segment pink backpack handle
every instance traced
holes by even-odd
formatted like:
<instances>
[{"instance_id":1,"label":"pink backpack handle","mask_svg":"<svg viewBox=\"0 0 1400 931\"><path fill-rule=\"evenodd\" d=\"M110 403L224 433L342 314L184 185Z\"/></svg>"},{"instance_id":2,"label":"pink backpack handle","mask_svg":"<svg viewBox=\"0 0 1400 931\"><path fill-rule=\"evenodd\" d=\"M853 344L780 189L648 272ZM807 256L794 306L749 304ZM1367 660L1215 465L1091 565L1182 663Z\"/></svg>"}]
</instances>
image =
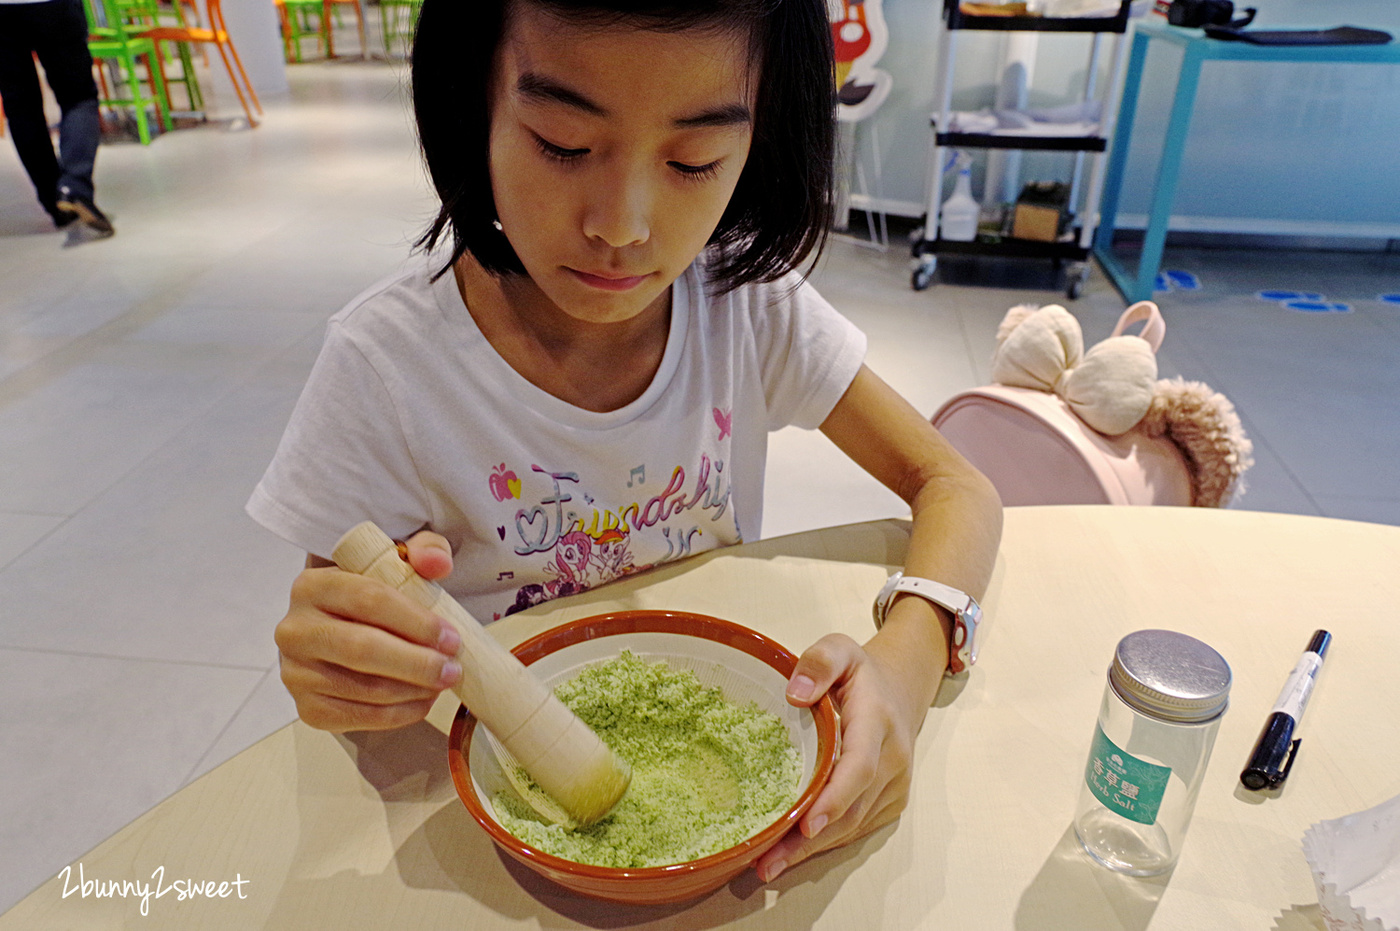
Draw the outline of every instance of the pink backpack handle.
<instances>
[{"instance_id":1,"label":"pink backpack handle","mask_svg":"<svg viewBox=\"0 0 1400 931\"><path fill-rule=\"evenodd\" d=\"M1115 337L1123 335L1126 328L1137 322L1145 321L1142 331L1138 335L1148 343L1155 354L1158 350L1165 336L1165 323L1156 304L1151 301L1141 301L1128 307L1120 317L1111 335Z\"/></svg>"}]
</instances>

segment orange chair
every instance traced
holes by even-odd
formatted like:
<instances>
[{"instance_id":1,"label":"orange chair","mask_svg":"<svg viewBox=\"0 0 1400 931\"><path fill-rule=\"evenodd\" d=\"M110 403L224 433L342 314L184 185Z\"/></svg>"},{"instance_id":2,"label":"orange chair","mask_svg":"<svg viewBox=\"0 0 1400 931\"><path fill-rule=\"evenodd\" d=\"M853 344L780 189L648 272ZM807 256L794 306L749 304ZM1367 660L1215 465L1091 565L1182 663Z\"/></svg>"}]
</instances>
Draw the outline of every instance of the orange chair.
<instances>
[{"instance_id":1,"label":"orange chair","mask_svg":"<svg viewBox=\"0 0 1400 931\"><path fill-rule=\"evenodd\" d=\"M362 58L369 57L365 42L365 27L361 0L273 0L278 16L284 42L285 59L289 62L302 62L301 41L304 37L315 35L319 46L327 58L338 58L334 45L333 8L338 5L353 5L356 17ZM304 18L313 13L318 14L315 29L306 29Z\"/></svg>"},{"instance_id":2,"label":"orange chair","mask_svg":"<svg viewBox=\"0 0 1400 931\"><path fill-rule=\"evenodd\" d=\"M159 26L139 31L137 35L157 42L164 41L201 44L215 43L251 127L259 125L249 106L249 97L260 115L263 111L254 89L247 76L237 52L228 33L221 6L221 0L207 0L206 6L210 27L190 26ZM243 87L238 81L241 76ZM243 93L246 86L247 96Z\"/></svg>"}]
</instances>

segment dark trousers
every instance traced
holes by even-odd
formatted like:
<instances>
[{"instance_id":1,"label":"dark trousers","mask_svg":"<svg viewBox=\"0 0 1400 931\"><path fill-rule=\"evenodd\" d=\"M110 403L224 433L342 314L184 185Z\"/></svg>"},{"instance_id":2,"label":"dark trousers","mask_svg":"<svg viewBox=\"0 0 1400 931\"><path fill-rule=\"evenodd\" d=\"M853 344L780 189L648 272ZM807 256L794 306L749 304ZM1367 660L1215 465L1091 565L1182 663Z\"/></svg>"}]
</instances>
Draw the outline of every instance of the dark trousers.
<instances>
[{"instance_id":1,"label":"dark trousers","mask_svg":"<svg viewBox=\"0 0 1400 931\"><path fill-rule=\"evenodd\" d=\"M89 199L93 197L92 173L100 135L96 85L92 74L93 63L87 47L88 27L81 0L50 0L34 3L0 4L0 97L17 152L35 188L40 203L54 216L60 188ZM59 151L55 153L44 114L40 85L33 59L35 53L43 67L47 82L60 106Z\"/></svg>"}]
</instances>

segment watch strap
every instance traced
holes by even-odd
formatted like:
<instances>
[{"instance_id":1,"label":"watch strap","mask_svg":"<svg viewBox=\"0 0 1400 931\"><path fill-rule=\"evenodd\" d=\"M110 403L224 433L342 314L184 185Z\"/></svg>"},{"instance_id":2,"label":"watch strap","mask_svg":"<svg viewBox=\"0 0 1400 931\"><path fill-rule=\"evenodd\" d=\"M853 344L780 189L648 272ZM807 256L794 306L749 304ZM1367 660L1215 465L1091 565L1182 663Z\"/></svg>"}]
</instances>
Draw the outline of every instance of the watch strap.
<instances>
[{"instance_id":1,"label":"watch strap","mask_svg":"<svg viewBox=\"0 0 1400 931\"><path fill-rule=\"evenodd\" d=\"M903 593L916 595L946 609L953 615L954 623L950 641L948 675L956 675L967 670L977 660L977 632L981 617L981 607L973 597L953 587L928 579L906 576L901 572L897 572L887 580L875 601L874 612L877 627L882 625L886 614L896 595Z\"/></svg>"}]
</instances>

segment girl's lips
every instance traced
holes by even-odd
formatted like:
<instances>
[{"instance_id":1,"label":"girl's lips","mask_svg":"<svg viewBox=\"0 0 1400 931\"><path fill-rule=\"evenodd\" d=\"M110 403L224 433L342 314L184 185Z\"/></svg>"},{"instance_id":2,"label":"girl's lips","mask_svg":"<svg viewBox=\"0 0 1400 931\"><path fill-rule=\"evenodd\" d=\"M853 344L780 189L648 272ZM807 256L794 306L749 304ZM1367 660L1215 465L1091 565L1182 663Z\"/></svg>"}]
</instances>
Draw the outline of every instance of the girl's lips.
<instances>
[{"instance_id":1,"label":"girl's lips","mask_svg":"<svg viewBox=\"0 0 1400 931\"><path fill-rule=\"evenodd\" d=\"M645 275L625 277L611 277L592 274L568 267L569 272L584 284L601 290L614 291L624 291L632 289L644 281L650 275Z\"/></svg>"}]
</instances>

